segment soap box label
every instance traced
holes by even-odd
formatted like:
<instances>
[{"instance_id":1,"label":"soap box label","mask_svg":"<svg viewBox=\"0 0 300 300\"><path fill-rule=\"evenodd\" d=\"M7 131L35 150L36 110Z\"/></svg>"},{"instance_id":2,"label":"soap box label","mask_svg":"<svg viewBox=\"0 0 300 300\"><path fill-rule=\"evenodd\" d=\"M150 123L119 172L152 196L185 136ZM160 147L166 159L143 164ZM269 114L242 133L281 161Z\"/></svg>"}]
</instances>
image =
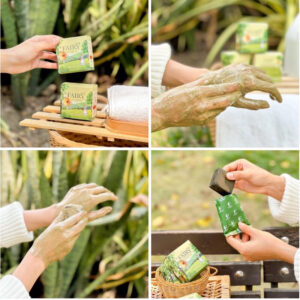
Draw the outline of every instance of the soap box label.
<instances>
[{"instance_id":1,"label":"soap box label","mask_svg":"<svg viewBox=\"0 0 300 300\"><path fill-rule=\"evenodd\" d=\"M62 39L58 45L56 49L56 53L58 62L58 70L59 74L63 74L70 73L87 71L94 70L94 66L92 46L91 39L89 36L82 36L78 37Z\"/></svg>"},{"instance_id":2,"label":"soap box label","mask_svg":"<svg viewBox=\"0 0 300 300\"><path fill-rule=\"evenodd\" d=\"M65 118L69 118L74 119L91 121L96 115L97 109L97 85L93 84L84 84L70 83L66 82L61 85L61 116Z\"/></svg>"},{"instance_id":3,"label":"soap box label","mask_svg":"<svg viewBox=\"0 0 300 300\"><path fill-rule=\"evenodd\" d=\"M262 53L268 50L268 23L248 22L240 22L237 27L236 38L236 50L241 53Z\"/></svg>"}]
</instances>

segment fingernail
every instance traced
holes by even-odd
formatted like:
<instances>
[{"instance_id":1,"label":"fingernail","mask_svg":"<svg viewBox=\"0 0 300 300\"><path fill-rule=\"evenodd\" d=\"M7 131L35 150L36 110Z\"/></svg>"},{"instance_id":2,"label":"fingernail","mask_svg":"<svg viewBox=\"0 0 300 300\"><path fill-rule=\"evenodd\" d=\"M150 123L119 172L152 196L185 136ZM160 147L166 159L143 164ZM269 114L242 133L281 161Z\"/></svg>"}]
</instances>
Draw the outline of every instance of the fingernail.
<instances>
[{"instance_id":1,"label":"fingernail","mask_svg":"<svg viewBox=\"0 0 300 300\"><path fill-rule=\"evenodd\" d=\"M234 174L229 172L229 173L226 174L226 177L229 179L233 180L234 178Z\"/></svg>"},{"instance_id":2,"label":"fingernail","mask_svg":"<svg viewBox=\"0 0 300 300\"><path fill-rule=\"evenodd\" d=\"M55 44L59 43L60 39L58 36L54 36L53 39L53 41Z\"/></svg>"}]
</instances>

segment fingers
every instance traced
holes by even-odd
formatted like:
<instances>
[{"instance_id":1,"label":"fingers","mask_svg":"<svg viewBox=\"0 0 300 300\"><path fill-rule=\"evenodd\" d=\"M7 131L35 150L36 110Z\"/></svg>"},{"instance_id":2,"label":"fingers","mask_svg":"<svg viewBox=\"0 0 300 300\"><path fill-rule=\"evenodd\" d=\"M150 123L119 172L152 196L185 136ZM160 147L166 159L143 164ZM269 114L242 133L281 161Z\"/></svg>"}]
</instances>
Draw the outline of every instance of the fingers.
<instances>
[{"instance_id":1,"label":"fingers","mask_svg":"<svg viewBox=\"0 0 300 300\"><path fill-rule=\"evenodd\" d=\"M112 211L112 207L108 206L106 207L104 207L99 210L90 212L88 215L89 222L90 221L92 221L99 218L104 216L108 214Z\"/></svg>"},{"instance_id":2,"label":"fingers","mask_svg":"<svg viewBox=\"0 0 300 300\"><path fill-rule=\"evenodd\" d=\"M243 242L239 239L234 238L233 236L228 236L230 237L226 237L226 240L228 244L239 252L241 252L241 250L243 246Z\"/></svg>"},{"instance_id":3,"label":"fingers","mask_svg":"<svg viewBox=\"0 0 300 300\"><path fill-rule=\"evenodd\" d=\"M40 59L45 59L55 61L57 61L57 57L55 53L46 51L43 51L40 57Z\"/></svg>"},{"instance_id":4,"label":"fingers","mask_svg":"<svg viewBox=\"0 0 300 300\"><path fill-rule=\"evenodd\" d=\"M85 218L81 220L71 228L69 234L69 238L72 238L78 236L80 234L87 224L88 220L88 218Z\"/></svg>"},{"instance_id":5,"label":"fingers","mask_svg":"<svg viewBox=\"0 0 300 300\"><path fill-rule=\"evenodd\" d=\"M257 110L262 109L269 108L269 104L267 101L261 100L256 100L248 99L244 97L240 97L232 106L239 108L243 108L251 110Z\"/></svg>"},{"instance_id":6,"label":"fingers","mask_svg":"<svg viewBox=\"0 0 300 300\"><path fill-rule=\"evenodd\" d=\"M86 216L87 216L87 212L85 211L81 211L83 212L80 212L68 218L64 221L61 222L61 225L66 228L69 228L75 225L76 224ZM61 211L60 215L62 213Z\"/></svg>"},{"instance_id":7,"label":"fingers","mask_svg":"<svg viewBox=\"0 0 300 300\"><path fill-rule=\"evenodd\" d=\"M116 201L118 199L117 196L110 192L104 192L106 193L102 193L97 195L91 195L92 199L93 199L94 205L96 205L103 202L111 200L112 201Z\"/></svg>"},{"instance_id":8,"label":"fingers","mask_svg":"<svg viewBox=\"0 0 300 300\"><path fill-rule=\"evenodd\" d=\"M53 63L46 61L41 60L37 63L39 64L35 67L37 68L52 69L56 69L58 68L58 64L57 63Z\"/></svg>"},{"instance_id":9,"label":"fingers","mask_svg":"<svg viewBox=\"0 0 300 300\"><path fill-rule=\"evenodd\" d=\"M232 162L224 166L223 169L227 172L239 170L243 170L244 166L244 162L247 161L243 159L239 159L237 160Z\"/></svg>"},{"instance_id":10,"label":"fingers","mask_svg":"<svg viewBox=\"0 0 300 300\"><path fill-rule=\"evenodd\" d=\"M246 234L250 237L255 233L255 229L252 227L248 225L241 222L239 222L239 228L242 232Z\"/></svg>"},{"instance_id":11,"label":"fingers","mask_svg":"<svg viewBox=\"0 0 300 300\"><path fill-rule=\"evenodd\" d=\"M236 82L232 83L224 83L212 85L205 86L195 87L195 89L200 89L201 93L201 97L210 97L221 96L225 94L231 93L239 91L240 87L240 84Z\"/></svg>"},{"instance_id":12,"label":"fingers","mask_svg":"<svg viewBox=\"0 0 300 300\"><path fill-rule=\"evenodd\" d=\"M227 108L227 107L231 105L239 98L240 94L241 93L236 93L233 95L224 95L216 97L207 101L199 102L199 111L203 112L206 111L217 110L221 109L223 110Z\"/></svg>"},{"instance_id":13,"label":"fingers","mask_svg":"<svg viewBox=\"0 0 300 300\"><path fill-rule=\"evenodd\" d=\"M97 187L90 188L89 191L90 192L94 195L97 195L105 192L109 192L109 190L102 186L95 186Z\"/></svg>"},{"instance_id":14,"label":"fingers","mask_svg":"<svg viewBox=\"0 0 300 300\"><path fill-rule=\"evenodd\" d=\"M226 174L227 179L232 180L241 180L246 178L247 176L246 172L244 171L231 171Z\"/></svg>"},{"instance_id":15,"label":"fingers","mask_svg":"<svg viewBox=\"0 0 300 300\"><path fill-rule=\"evenodd\" d=\"M264 81L271 83L273 83L273 81L264 71L260 69L256 69L254 73L257 78Z\"/></svg>"},{"instance_id":16,"label":"fingers","mask_svg":"<svg viewBox=\"0 0 300 300\"><path fill-rule=\"evenodd\" d=\"M250 237L248 237L250 236L244 233L242 235L242 242L248 242Z\"/></svg>"},{"instance_id":17,"label":"fingers","mask_svg":"<svg viewBox=\"0 0 300 300\"><path fill-rule=\"evenodd\" d=\"M57 45L59 44L61 38L59 36L53 35L37 35L30 39L32 41L36 43L36 49L40 51L47 50L55 50Z\"/></svg>"},{"instance_id":18,"label":"fingers","mask_svg":"<svg viewBox=\"0 0 300 300\"><path fill-rule=\"evenodd\" d=\"M86 183L82 183L82 184L77 185L73 187L72 188L73 191L75 191L85 188L93 188L99 186L95 183L91 183L87 184Z\"/></svg>"},{"instance_id":19,"label":"fingers","mask_svg":"<svg viewBox=\"0 0 300 300\"><path fill-rule=\"evenodd\" d=\"M272 99L275 100L279 101L277 102L282 102L282 98L281 95L278 90L275 86L274 84L267 82L264 81L259 79L255 79L254 89L251 89L251 91L257 90L258 91L262 91L270 94Z\"/></svg>"}]
</instances>

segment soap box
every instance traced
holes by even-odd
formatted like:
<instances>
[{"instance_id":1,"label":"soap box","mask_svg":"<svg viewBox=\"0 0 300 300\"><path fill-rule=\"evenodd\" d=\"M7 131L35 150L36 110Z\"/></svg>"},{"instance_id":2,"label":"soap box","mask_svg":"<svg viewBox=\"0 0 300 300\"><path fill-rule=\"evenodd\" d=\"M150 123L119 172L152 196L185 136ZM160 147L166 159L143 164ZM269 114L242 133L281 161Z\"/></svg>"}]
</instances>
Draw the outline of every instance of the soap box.
<instances>
[{"instance_id":1,"label":"soap box","mask_svg":"<svg viewBox=\"0 0 300 300\"><path fill-rule=\"evenodd\" d=\"M234 235L241 233L241 231L238 226L238 222L241 222L250 225L250 224L244 213L241 208L239 200L235 194L230 194L216 200L215 202L217 210L223 231L225 236L229 236Z\"/></svg>"},{"instance_id":2,"label":"soap box","mask_svg":"<svg viewBox=\"0 0 300 300\"><path fill-rule=\"evenodd\" d=\"M97 109L97 84L83 84L64 82L61 86L61 116L65 118L69 118L74 119L91 121L96 115Z\"/></svg>"},{"instance_id":3,"label":"soap box","mask_svg":"<svg viewBox=\"0 0 300 300\"><path fill-rule=\"evenodd\" d=\"M236 38L236 50L241 53L262 53L268 50L268 23L250 22L240 22L237 27Z\"/></svg>"},{"instance_id":4,"label":"soap box","mask_svg":"<svg viewBox=\"0 0 300 300\"><path fill-rule=\"evenodd\" d=\"M188 240L183 244L177 248L166 257L163 263L165 267L169 269L180 281L182 283L191 281L198 275L207 267L209 263L206 257Z\"/></svg>"},{"instance_id":5,"label":"soap box","mask_svg":"<svg viewBox=\"0 0 300 300\"><path fill-rule=\"evenodd\" d=\"M236 51L222 51L221 54L221 61L226 67L226 65L235 64L241 64L239 63L250 65L251 63L251 55L249 54L243 54Z\"/></svg>"},{"instance_id":6,"label":"soap box","mask_svg":"<svg viewBox=\"0 0 300 300\"><path fill-rule=\"evenodd\" d=\"M281 81L282 73L283 56L281 52L273 51L267 51L269 52L258 54L257 53L254 57L253 65L265 71L267 75L268 75L275 81Z\"/></svg>"},{"instance_id":7,"label":"soap box","mask_svg":"<svg viewBox=\"0 0 300 300\"><path fill-rule=\"evenodd\" d=\"M61 74L89 71L94 69L93 53L91 39L89 36L81 36L77 37L62 39L56 48L56 52L58 63L58 73Z\"/></svg>"}]
</instances>

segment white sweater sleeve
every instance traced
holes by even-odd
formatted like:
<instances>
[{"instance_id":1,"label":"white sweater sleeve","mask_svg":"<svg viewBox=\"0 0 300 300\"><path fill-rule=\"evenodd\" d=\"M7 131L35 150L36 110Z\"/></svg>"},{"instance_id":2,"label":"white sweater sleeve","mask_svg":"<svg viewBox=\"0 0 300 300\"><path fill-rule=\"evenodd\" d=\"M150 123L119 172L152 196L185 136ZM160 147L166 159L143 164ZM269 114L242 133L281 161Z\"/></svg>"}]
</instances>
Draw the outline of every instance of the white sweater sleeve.
<instances>
[{"instance_id":1,"label":"white sweater sleeve","mask_svg":"<svg viewBox=\"0 0 300 300\"><path fill-rule=\"evenodd\" d=\"M23 213L23 209L22 205L18 202L14 202L0 209L0 247L5 247L7 248L19 243L26 242L33 240L33 232L28 232L25 223Z\"/></svg>"},{"instance_id":2,"label":"white sweater sleeve","mask_svg":"<svg viewBox=\"0 0 300 300\"><path fill-rule=\"evenodd\" d=\"M285 188L283 197L281 201L279 201L271 197L268 198L269 205L270 211L273 217L279 221L291 225L297 225L299 222L299 180L296 179L287 174L281 174L285 179Z\"/></svg>"},{"instance_id":3,"label":"white sweater sleeve","mask_svg":"<svg viewBox=\"0 0 300 300\"><path fill-rule=\"evenodd\" d=\"M19 279L12 275L5 275L0 281L0 299L15 299L22 298L29 299L30 297L29 293L28 292L21 281Z\"/></svg>"},{"instance_id":4,"label":"white sweater sleeve","mask_svg":"<svg viewBox=\"0 0 300 300\"><path fill-rule=\"evenodd\" d=\"M299 267L300 263L300 249L298 249L295 255L294 260L294 272L297 282L299 282L299 275L300 271Z\"/></svg>"},{"instance_id":5,"label":"white sweater sleeve","mask_svg":"<svg viewBox=\"0 0 300 300\"><path fill-rule=\"evenodd\" d=\"M152 45L151 48L151 96L152 98L156 97L165 91L165 87L163 86L162 85L162 79L165 71L166 65L171 56L171 48L169 44L165 43L158 45Z\"/></svg>"}]
</instances>

